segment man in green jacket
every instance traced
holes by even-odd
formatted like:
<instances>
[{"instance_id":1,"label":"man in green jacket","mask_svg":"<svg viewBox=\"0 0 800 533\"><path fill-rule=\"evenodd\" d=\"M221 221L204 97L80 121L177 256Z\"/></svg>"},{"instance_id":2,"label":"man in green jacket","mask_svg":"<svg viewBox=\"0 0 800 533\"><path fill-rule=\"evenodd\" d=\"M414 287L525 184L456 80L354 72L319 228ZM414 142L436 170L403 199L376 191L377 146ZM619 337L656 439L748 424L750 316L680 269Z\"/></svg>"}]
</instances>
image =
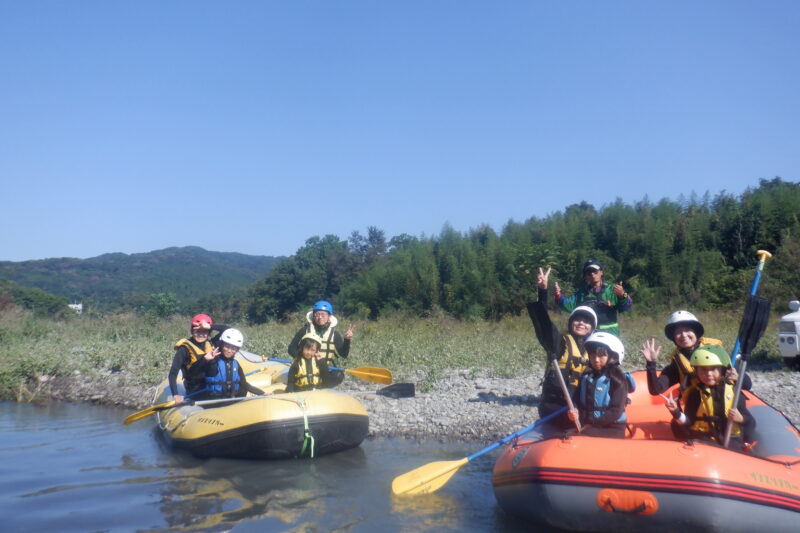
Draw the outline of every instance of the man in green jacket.
<instances>
[{"instance_id":1,"label":"man in green jacket","mask_svg":"<svg viewBox=\"0 0 800 533\"><path fill-rule=\"evenodd\" d=\"M582 305L591 307L596 313L598 320L598 330L610 333L619 336L618 312L629 310L632 306L632 301L620 282L614 285L603 282L603 272L601 264L596 259L588 259L583 267L583 274L585 282L585 286L578 290L569 298L563 296L558 283L554 285L556 303L565 311L570 312Z\"/></svg>"}]
</instances>

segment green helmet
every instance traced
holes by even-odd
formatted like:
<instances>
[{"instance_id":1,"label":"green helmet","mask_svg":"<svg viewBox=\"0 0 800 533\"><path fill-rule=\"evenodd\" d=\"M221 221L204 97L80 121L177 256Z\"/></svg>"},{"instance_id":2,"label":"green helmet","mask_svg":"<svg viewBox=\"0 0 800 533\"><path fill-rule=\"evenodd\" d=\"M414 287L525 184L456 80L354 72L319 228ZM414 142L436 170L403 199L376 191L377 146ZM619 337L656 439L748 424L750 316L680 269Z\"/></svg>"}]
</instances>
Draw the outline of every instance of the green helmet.
<instances>
[{"instance_id":1,"label":"green helmet","mask_svg":"<svg viewBox=\"0 0 800 533\"><path fill-rule=\"evenodd\" d=\"M710 366L715 366L730 367L730 358L726 351L721 346L711 345L706 345L695 350L692 354L690 360L690 364L695 367Z\"/></svg>"}]
</instances>

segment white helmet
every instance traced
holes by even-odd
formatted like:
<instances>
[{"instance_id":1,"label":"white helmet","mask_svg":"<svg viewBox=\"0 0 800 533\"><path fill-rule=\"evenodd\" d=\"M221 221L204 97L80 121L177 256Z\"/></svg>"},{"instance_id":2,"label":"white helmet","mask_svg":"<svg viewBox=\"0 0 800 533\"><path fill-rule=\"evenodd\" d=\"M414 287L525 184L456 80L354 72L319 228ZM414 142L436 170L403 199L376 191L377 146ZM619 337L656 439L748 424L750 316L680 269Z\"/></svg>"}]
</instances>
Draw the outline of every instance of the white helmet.
<instances>
[{"instance_id":1,"label":"white helmet","mask_svg":"<svg viewBox=\"0 0 800 533\"><path fill-rule=\"evenodd\" d=\"M595 312L591 307L585 306L578 306L571 312L568 319L568 323L570 323L575 315L580 314L589 315L592 320L592 328L593 330L597 328L597 316Z\"/></svg>"},{"instance_id":2,"label":"white helmet","mask_svg":"<svg viewBox=\"0 0 800 533\"><path fill-rule=\"evenodd\" d=\"M243 346L244 338L242 332L237 329L233 328L228 328L223 331L220 336L220 341L234 346L240 348Z\"/></svg>"},{"instance_id":3,"label":"white helmet","mask_svg":"<svg viewBox=\"0 0 800 533\"><path fill-rule=\"evenodd\" d=\"M624 346L618 337L610 333L597 331L588 336L585 343L587 347L591 344L595 344L604 346L611 352L617 355L617 361L621 364L624 358L625 353Z\"/></svg>"},{"instance_id":4,"label":"white helmet","mask_svg":"<svg viewBox=\"0 0 800 533\"><path fill-rule=\"evenodd\" d=\"M704 328L695 315L685 310L679 310L672 313L668 318L668 322L664 329L666 337L671 341L674 341L674 329L680 325L684 325L693 329L698 338L702 337L704 333Z\"/></svg>"}]
</instances>

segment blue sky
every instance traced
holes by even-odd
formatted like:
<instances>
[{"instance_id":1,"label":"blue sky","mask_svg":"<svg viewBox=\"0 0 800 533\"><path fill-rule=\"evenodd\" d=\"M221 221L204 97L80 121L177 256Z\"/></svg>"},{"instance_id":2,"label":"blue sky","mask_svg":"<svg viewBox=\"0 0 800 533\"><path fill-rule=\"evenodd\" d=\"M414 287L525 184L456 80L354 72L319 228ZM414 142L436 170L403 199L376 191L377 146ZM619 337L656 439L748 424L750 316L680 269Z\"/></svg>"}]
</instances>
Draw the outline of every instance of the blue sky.
<instances>
[{"instance_id":1,"label":"blue sky","mask_svg":"<svg viewBox=\"0 0 800 533\"><path fill-rule=\"evenodd\" d=\"M0 180L5 199L0 241L0 261L91 256L112 252L139 253L172 246L198 245L210 250L288 256L313 235L335 234L342 238L375 225L388 235L437 235L446 223L462 233L485 223L500 231L507 221L542 217L584 200L599 207L620 198L629 203L724 191L739 194L763 177L800 181L800 3L792 1L740 2L578 2L370 1L204 2L0 1Z\"/></svg>"}]
</instances>

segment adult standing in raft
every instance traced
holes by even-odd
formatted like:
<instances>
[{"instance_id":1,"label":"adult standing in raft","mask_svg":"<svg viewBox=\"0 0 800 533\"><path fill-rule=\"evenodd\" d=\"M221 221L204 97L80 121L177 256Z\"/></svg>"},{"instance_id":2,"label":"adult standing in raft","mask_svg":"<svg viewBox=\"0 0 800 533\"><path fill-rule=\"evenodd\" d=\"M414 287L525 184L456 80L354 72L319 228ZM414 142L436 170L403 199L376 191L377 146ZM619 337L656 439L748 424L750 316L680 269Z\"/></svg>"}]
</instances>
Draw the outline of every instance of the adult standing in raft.
<instances>
[{"instance_id":1,"label":"adult standing in raft","mask_svg":"<svg viewBox=\"0 0 800 533\"><path fill-rule=\"evenodd\" d=\"M190 336L180 340L174 345L176 349L168 376L170 390L177 405L184 402L184 395L178 394L177 381L178 372L182 372L185 392L187 396L205 388L205 368L220 352L218 348L214 348L209 339L213 323L211 317L205 314L198 314L193 317L190 326Z\"/></svg>"},{"instance_id":2,"label":"adult standing in raft","mask_svg":"<svg viewBox=\"0 0 800 533\"><path fill-rule=\"evenodd\" d=\"M544 272L540 267L537 277L537 285L538 301L528 303L527 308L537 336L548 357L556 357L569 394L573 397L583 373L587 367L588 359L584 344L586 339L593 331L597 324L597 316L590 307L580 306L574 309L567 320L567 332L561 334L551 320L547 310L547 286L551 268ZM541 419L563 407L566 403L559 379L552 366L548 365L544 377L538 410ZM565 414L547 423L541 430L542 435L561 433L575 425Z\"/></svg>"},{"instance_id":3,"label":"adult standing in raft","mask_svg":"<svg viewBox=\"0 0 800 533\"><path fill-rule=\"evenodd\" d=\"M703 325L694 314L685 310L678 310L669 315L668 321L664 329L665 336L674 343L675 347L669 357L669 362L657 376L657 360L661 349L652 338L646 341L640 351L646 360L646 368L649 394L654 395L659 395L677 383L682 393L697 382L697 378L694 367L690 363L690 359L694 351L702 347L715 346L721 348L723 344L720 340L704 336L705 331ZM730 361L723 349L722 353L723 365L726 369L725 380L733 383L739 378L735 369L731 368ZM750 390L753 381L746 374L742 385L744 390Z\"/></svg>"},{"instance_id":4,"label":"adult standing in raft","mask_svg":"<svg viewBox=\"0 0 800 533\"><path fill-rule=\"evenodd\" d=\"M592 307L597 316L598 322L597 331L609 332L619 337L618 312L627 311L632 307L632 300L623 287L622 282L612 285L603 282L603 270L601 264L596 259L588 259L583 266L583 274L585 285L568 298L563 295L558 282L554 285L556 302L563 310L570 312L580 305Z\"/></svg>"}]
</instances>

